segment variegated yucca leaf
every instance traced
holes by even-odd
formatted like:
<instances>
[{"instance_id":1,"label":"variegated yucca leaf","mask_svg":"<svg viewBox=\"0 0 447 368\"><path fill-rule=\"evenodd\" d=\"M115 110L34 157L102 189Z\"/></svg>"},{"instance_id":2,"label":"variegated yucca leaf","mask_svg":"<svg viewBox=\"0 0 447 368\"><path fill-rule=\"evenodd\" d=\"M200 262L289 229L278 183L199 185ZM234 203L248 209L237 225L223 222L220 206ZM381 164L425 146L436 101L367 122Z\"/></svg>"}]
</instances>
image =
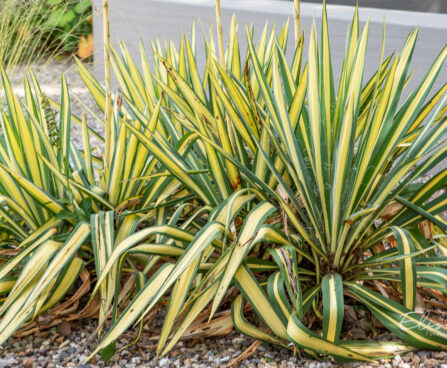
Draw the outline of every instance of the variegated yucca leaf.
<instances>
[{"instance_id":1,"label":"variegated yucca leaf","mask_svg":"<svg viewBox=\"0 0 447 368\"><path fill-rule=\"evenodd\" d=\"M412 31L397 54L377 56L377 69L367 81L365 70L369 23L361 31L357 9L349 29L341 73L332 69L328 18L323 6L320 38L313 23L307 46L298 35L290 59L287 50L288 22L279 32L266 26L259 35L246 26L247 50L241 49L235 16L231 22L227 47L218 60L212 32L205 36L205 68L199 68L194 25L191 38L182 35L180 43L151 41L152 61L141 43L141 69L123 43L112 52L112 67L120 89L112 97L113 115L107 124L108 138L90 128L86 117L71 114L69 88L63 77L60 103L45 98L32 72L25 82L25 100L17 99L4 71L2 77L7 106L0 116L0 230L7 260L0 264L0 293L5 296L0 313L0 341L5 341L21 324L50 309L63 297L83 268L97 276L89 301L98 296L99 333L106 331L91 357L102 350L104 359L109 357L119 336L134 325L141 327L159 304L167 305L165 320L158 339L157 354L166 355L183 336L191 336L197 323L220 323L218 313L231 304L233 325L238 331L256 339L290 348L295 346L316 359L329 355L341 362L380 359L412 350L414 346L429 349L445 349L446 330L414 314L420 290L446 291L447 224L440 214L447 209L446 169L424 182L422 178L447 157L446 86L431 91L447 55L445 47L414 90L409 90L410 66L418 31ZM343 327L345 306L361 304L370 310L383 325L406 343L350 341ZM79 73L101 112L106 110L106 89L79 60ZM76 146L69 135L73 124L81 125L82 147ZM81 100L87 114L104 125L104 120ZM102 147L93 147L93 137L106 146L110 160L106 164ZM252 311L263 323L259 327L245 316ZM302 56L308 47L308 60ZM59 121L53 109L59 109Z\"/></svg>"}]
</instances>

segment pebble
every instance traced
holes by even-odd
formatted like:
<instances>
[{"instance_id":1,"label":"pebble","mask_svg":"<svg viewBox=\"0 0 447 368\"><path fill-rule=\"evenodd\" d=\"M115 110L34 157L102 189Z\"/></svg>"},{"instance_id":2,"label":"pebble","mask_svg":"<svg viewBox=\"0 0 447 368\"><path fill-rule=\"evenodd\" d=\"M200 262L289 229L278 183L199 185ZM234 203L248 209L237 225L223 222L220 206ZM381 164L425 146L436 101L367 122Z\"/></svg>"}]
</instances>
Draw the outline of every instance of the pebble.
<instances>
[{"instance_id":1,"label":"pebble","mask_svg":"<svg viewBox=\"0 0 447 368\"><path fill-rule=\"evenodd\" d=\"M117 363L115 362L119 362L120 358L121 357L117 354L113 355L110 359L110 362Z\"/></svg>"},{"instance_id":2,"label":"pebble","mask_svg":"<svg viewBox=\"0 0 447 368\"><path fill-rule=\"evenodd\" d=\"M160 358L159 364L161 368L169 367L171 363L171 361L167 358L162 358L161 360Z\"/></svg>"},{"instance_id":3,"label":"pebble","mask_svg":"<svg viewBox=\"0 0 447 368\"><path fill-rule=\"evenodd\" d=\"M13 358L8 358L6 359L0 359L0 368L7 368L11 367L15 364L17 364L17 361Z\"/></svg>"},{"instance_id":4,"label":"pebble","mask_svg":"<svg viewBox=\"0 0 447 368\"><path fill-rule=\"evenodd\" d=\"M72 346L71 346L67 349L67 353L70 354L74 354L76 352L76 348Z\"/></svg>"},{"instance_id":5,"label":"pebble","mask_svg":"<svg viewBox=\"0 0 447 368\"><path fill-rule=\"evenodd\" d=\"M141 360L139 357L133 357L131 360L132 363L135 364L140 364Z\"/></svg>"},{"instance_id":6,"label":"pebble","mask_svg":"<svg viewBox=\"0 0 447 368\"><path fill-rule=\"evenodd\" d=\"M441 351L439 352L435 352L433 355L434 358L439 359L447 359L447 352L445 351Z\"/></svg>"},{"instance_id":7,"label":"pebble","mask_svg":"<svg viewBox=\"0 0 447 368\"><path fill-rule=\"evenodd\" d=\"M417 354L419 357L428 356L430 355L430 352L422 350L423 351L418 351Z\"/></svg>"}]
</instances>

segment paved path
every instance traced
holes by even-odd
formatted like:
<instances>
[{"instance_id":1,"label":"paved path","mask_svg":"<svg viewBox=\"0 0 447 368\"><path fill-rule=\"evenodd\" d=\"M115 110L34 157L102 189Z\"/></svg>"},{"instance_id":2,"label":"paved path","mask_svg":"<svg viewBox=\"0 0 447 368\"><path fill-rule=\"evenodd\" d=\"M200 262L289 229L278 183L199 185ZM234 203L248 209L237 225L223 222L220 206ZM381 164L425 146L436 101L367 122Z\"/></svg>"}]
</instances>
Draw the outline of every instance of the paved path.
<instances>
[{"instance_id":1,"label":"paved path","mask_svg":"<svg viewBox=\"0 0 447 368\"><path fill-rule=\"evenodd\" d=\"M447 2L443 0L377 0L358 0L359 7L381 8L384 9L391 9L411 11L426 12L443 13L447 13ZM357 0L326 0L328 4L332 4L345 5L356 6ZM317 3L321 3L321 0L305 0L308 2Z\"/></svg>"}]
</instances>

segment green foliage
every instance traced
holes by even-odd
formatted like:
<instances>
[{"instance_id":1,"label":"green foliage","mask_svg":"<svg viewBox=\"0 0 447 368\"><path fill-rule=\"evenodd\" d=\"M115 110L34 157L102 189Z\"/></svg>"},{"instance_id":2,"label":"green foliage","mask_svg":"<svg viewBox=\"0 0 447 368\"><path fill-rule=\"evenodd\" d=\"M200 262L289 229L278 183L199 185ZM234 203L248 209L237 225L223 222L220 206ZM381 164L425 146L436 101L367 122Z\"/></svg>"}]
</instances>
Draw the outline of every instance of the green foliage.
<instances>
[{"instance_id":1,"label":"green foliage","mask_svg":"<svg viewBox=\"0 0 447 368\"><path fill-rule=\"evenodd\" d=\"M90 0L71 0L67 1L57 0L39 0L35 1L27 0L0 0L0 6L2 10L0 14L0 64L9 71L18 64L27 64L31 62L35 63L47 56L55 56L65 53L72 53L76 50L81 36L86 36L92 32L91 15L92 8Z\"/></svg>"},{"instance_id":2,"label":"green foliage","mask_svg":"<svg viewBox=\"0 0 447 368\"><path fill-rule=\"evenodd\" d=\"M45 0L44 15L41 26L45 31L46 42L57 44L61 44L61 51L68 53L73 53L77 49L79 40L81 36L86 36L92 33L92 18L91 20L92 5L90 0L71 0L67 1L57 0Z\"/></svg>"},{"instance_id":3,"label":"green foliage","mask_svg":"<svg viewBox=\"0 0 447 368\"><path fill-rule=\"evenodd\" d=\"M248 53L241 56L235 17L231 24L224 66L217 59L211 31L206 40L206 68L202 73L197 69L194 26L191 38L183 37L179 46L151 43L155 61L150 66L143 46L141 72L123 44L113 52L112 65L121 90L114 98L110 144L113 155L107 172L100 149L91 146L91 138L105 139L88 127L85 119L71 115L68 87L63 77L61 104L50 101L60 112L57 122L33 75L25 81L26 99L20 103L14 95L4 72L2 76L8 104L7 110L0 118L3 134L0 141L1 230L5 259L0 268L1 292L8 293L0 309L0 343L4 341L26 321L55 307L81 272L96 274L97 280L89 300L98 310L101 340L93 355L101 351L105 359L114 353L114 342L130 327L143 324L146 316L162 301L168 303L156 353L167 354L182 336L196 336L201 322L211 331L226 331L233 326L247 336L286 347L295 346L313 357L332 356L340 362L379 359L414 349L446 349L446 330L415 312L418 293L446 292L447 224L439 215L447 209L447 193L432 197L446 187L447 169L422 184L421 178L447 156L445 86L426 99L447 55L445 47L418 86L402 100L418 31L412 31L397 56L379 57L377 72L366 82L363 77L369 24L360 32L357 11L350 27L341 76L337 84L333 77L326 14L324 9L320 44L316 38L315 24L311 29L308 62L303 62L303 38L297 43L291 62L286 59L288 23L278 33L265 27L256 45L253 41L253 30L247 27ZM345 306L367 308L383 325L398 336L404 343L348 340L343 324ZM80 74L100 109L105 110L106 93L100 82L79 62ZM82 125L83 149L76 147L70 138L71 123ZM244 316L248 302L261 323L255 325ZM219 314L231 303L231 313Z\"/></svg>"}]
</instances>

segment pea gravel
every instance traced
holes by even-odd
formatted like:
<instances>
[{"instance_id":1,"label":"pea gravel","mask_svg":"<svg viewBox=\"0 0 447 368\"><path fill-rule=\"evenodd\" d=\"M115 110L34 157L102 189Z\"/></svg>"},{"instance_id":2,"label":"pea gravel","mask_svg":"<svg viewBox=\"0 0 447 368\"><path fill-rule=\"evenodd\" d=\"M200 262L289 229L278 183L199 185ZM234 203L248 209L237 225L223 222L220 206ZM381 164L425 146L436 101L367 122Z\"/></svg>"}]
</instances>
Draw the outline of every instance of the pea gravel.
<instances>
[{"instance_id":1,"label":"pea gravel","mask_svg":"<svg viewBox=\"0 0 447 368\"><path fill-rule=\"evenodd\" d=\"M233 332L226 336L218 338L210 338L188 341L180 341L169 355L160 359L155 356L155 341L151 340L149 332L144 332L137 344L131 344L135 337L135 331L120 337L117 343L117 353L106 363L97 355L87 363L84 362L96 345L98 341L94 333L97 326L96 320L88 319L66 323L63 333L56 327L38 334L19 338L11 338L0 347L0 368L18 367L31 368L51 368L68 367L89 368L102 367L125 368L153 367L170 368L222 368L231 366L231 362L252 344L253 340ZM407 368L412 367L447 368L447 352L438 352L420 351L416 353L411 352L394 358L380 361L373 365L358 363L340 365L331 360L319 362L299 355L293 355L291 351L263 344L250 356L241 362L240 367L261 368L284 368L303 367L308 368L349 367L364 368L368 367L389 368L394 367ZM64 71L71 92L83 100L85 104L97 112L94 101L89 94L77 72L75 63L69 60L53 61L43 67L36 65L32 67L36 72L42 89L47 96L58 101L60 97L60 77ZM20 97L24 97L23 80L23 70L18 69L10 78L16 94ZM85 108L72 97L72 112L79 117L85 112ZM82 145L80 128L74 124L72 135L77 144ZM100 133L103 127L92 117L88 117L88 125ZM162 317L153 323L159 327L162 322ZM0 102L4 96L4 92L0 88Z\"/></svg>"},{"instance_id":2,"label":"pea gravel","mask_svg":"<svg viewBox=\"0 0 447 368\"><path fill-rule=\"evenodd\" d=\"M168 356L160 359L156 359L154 342L145 332L137 344L125 347L134 340L135 334L126 334L119 339L117 346L118 353L112 357L108 363L104 363L97 354L89 363L83 363L98 341L94 338L90 339L96 328L96 320L88 319L71 323L71 333L67 336L63 336L55 329L37 335L24 337L19 339L13 338L0 347L0 368L8 367L43 368L73 367L86 368L104 367L123 368L153 367L170 368L222 368L228 366L230 362L251 345L252 340L236 333L232 333L224 337L218 338L208 338L195 341L181 341ZM319 362L299 356L293 356L289 351L266 345L261 345L254 354L241 363L240 367L261 368L290 368L297 367L318 368L341 367L332 361ZM342 366L363 368L370 367L386 368L397 367L403 368L418 367L447 368L447 352L436 352L420 351L416 353L411 352L401 356L397 356L393 359L383 360L374 365L357 363ZM161 324L161 320L155 321L155 325Z\"/></svg>"}]
</instances>

